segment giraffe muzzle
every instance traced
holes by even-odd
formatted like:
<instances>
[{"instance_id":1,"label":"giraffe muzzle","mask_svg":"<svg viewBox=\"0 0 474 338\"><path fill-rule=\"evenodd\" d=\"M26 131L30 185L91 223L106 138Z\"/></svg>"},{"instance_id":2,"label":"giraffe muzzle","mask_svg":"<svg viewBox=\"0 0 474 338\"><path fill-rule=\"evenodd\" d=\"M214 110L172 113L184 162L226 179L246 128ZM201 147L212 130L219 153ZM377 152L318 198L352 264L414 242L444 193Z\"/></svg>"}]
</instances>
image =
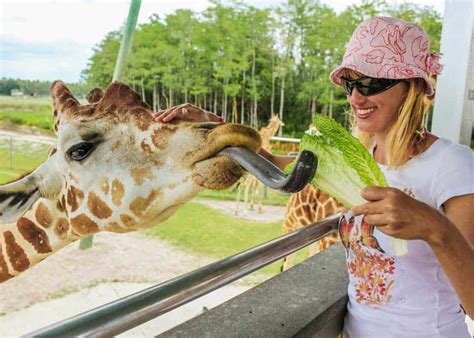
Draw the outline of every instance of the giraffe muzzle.
<instances>
[{"instance_id":1,"label":"giraffe muzzle","mask_svg":"<svg viewBox=\"0 0 474 338\"><path fill-rule=\"evenodd\" d=\"M254 152L242 147L231 147L221 150L217 156L227 156L237 163L269 188L285 193L294 193L303 189L313 178L316 172L317 166L317 157L311 152L305 150L301 152L291 173L287 175L269 161L263 157Z\"/></svg>"}]
</instances>

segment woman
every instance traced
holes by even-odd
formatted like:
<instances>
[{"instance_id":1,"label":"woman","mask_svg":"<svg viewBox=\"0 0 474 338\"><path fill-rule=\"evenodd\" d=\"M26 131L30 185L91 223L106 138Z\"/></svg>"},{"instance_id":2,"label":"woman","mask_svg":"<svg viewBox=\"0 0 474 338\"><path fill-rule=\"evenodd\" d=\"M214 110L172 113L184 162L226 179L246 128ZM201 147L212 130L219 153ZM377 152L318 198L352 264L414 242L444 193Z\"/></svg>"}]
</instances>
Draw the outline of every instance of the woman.
<instances>
[{"instance_id":1,"label":"woman","mask_svg":"<svg viewBox=\"0 0 474 338\"><path fill-rule=\"evenodd\" d=\"M350 277L348 311L345 319L344 337L469 337L460 303L468 315L474 318L474 177L474 159L470 149L428 133L422 126L435 91L429 76L439 74L442 68L437 62L439 56L428 51L429 43L426 32L417 26L397 19L378 17L365 21L356 28L346 48L342 63L330 75L331 81L345 90L355 121L355 131L362 142L372 153L387 178L390 188L374 187L364 189L360 195L368 202L352 209L357 225L351 233L351 244L346 248L348 272ZM177 117L200 121L204 120L219 121L217 116L186 104L157 114L157 120L167 122ZM376 226L373 235L385 252L364 247L359 230L365 223ZM401 257L394 256L389 244L389 236L408 240L408 254ZM284 167L291 159L263 154L280 167Z\"/></svg>"}]
</instances>

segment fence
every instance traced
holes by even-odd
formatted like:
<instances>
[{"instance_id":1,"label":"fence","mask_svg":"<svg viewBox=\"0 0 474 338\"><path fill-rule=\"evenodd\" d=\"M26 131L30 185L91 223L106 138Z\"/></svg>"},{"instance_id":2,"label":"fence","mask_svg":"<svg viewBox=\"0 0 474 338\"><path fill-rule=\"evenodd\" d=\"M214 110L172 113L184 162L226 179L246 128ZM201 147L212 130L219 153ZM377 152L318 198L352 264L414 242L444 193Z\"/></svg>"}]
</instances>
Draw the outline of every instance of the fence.
<instances>
[{"instance_id":1,"label":"fence","mask_svg":"<svg viewBox=\"0 0 474 338\"><path fill-rule=\"evenodd\" d=\"M45 160L49 150L55 143L55 139L42 136L32 136L3 131L0 131L0 182L4 182L15 178L21 174L29 171L33 169Z\"/></svg>"}]
</instances>

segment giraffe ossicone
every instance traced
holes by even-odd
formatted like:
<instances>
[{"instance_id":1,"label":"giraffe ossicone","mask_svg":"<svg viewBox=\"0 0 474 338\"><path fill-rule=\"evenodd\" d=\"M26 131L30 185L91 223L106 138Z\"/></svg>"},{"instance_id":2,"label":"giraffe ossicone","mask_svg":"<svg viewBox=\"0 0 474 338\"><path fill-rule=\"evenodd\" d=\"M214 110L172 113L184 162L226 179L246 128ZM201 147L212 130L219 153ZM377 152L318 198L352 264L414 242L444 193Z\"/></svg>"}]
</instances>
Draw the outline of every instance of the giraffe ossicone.
<instances>
[{"instance_id":1,"label":"giraffe ossicone","mask_svg":"<svg viewBox=\"0 0 474 338\"><path fill-rule=\"evenodd\" d=\"M240 146L256 152L260 149L261 141L258 132L248 126L219 123L197 123L178 121L165 124L154 122L149 106L129 86L115 81L103 92L96 88L88 94L89 104L80 104L63 82L57 80L52 86L53 111L57 143L47 160L31 173L10 183L0 186L0 282L7 280L26 270L67 244L82 237L102 231L127 232L155 225L167 219L182 205L204 188L219 189L228 188L240 178L243 172L237 164L225 156L216 156L221 149L230 146Z\"/></svg>"}]
</instances>

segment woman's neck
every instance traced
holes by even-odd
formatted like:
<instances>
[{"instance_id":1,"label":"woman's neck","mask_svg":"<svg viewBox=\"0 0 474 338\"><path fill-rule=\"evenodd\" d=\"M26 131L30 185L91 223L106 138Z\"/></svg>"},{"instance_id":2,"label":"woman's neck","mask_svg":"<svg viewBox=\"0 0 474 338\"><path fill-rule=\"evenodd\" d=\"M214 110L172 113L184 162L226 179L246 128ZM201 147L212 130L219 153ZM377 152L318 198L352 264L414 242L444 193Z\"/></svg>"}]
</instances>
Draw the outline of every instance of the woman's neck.
<instances>
[{"instance_id":1,"label":"woman's neck","mask_svg":"<svg viewBox=\"0 0 474 338\"><path fill-rule=\"evenodd\" d=\"M385 134L381 135L374 134L375 144L375 146L373 152L374 159L380 164L386 165L387 163L385 148L385 144L386 136Z\"/></svg>"},{"instance_id":2,"label":"woman's neck","mask_svg":"<svg viewBox=\"0 0 474 338\"><path fill-rule=\"evenodd\" d=\"M385 152L386 135L378 135L374 135L375 144L373 152L373 156L377 163L384 165L387 165L386 150ZM434 135L427 133L415 144L412 153L412 157L419 155L426 151L438 138Z\"/></svg>"}]
</instances>

